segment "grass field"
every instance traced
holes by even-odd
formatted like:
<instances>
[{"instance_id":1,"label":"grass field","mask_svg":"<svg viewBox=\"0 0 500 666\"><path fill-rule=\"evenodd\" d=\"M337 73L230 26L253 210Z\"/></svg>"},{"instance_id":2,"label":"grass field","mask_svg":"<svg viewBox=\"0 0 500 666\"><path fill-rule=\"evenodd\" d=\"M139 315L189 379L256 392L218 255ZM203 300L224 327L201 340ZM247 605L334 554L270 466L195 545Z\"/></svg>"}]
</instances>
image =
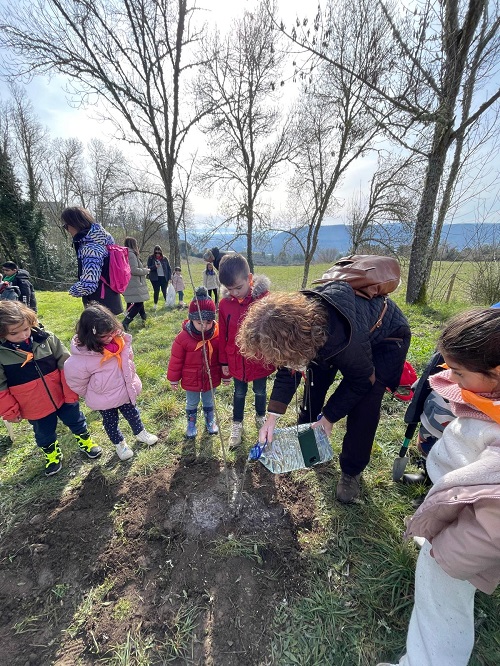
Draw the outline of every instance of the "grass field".
<instances>
[{"instance_id":1,"label":"grass field","mask_svg":"<svg viewBox=\"0 0 500 666\"><path fill-rule=\"evenodd\" d=\"M146 517L135 532L130 518L138 502L153 500L164 510L190 495L180 483L196 479L192 492L199 492L210 475L242 478L245 461L233 453L223 456L219 438L198 437L197 464L191 468L186 462L184 394L171 392L164 377L171 343L186 313L161 309L155 317L150 301L145 328L135 321L131 328L137 370L144 385L139 404L146 428L161 435L158 446L138 449L130 464L119 464L96 415L85 408L94 439L106 450L98 462L83 460L67 430L61 426L60 438L65 457L62 473L48 480L43 475L43 463L27 421L15 425L16 442L11 446L3 430L0 434L0 566L10 575L11 586L0 587L0 637L4 650L0 664L101 664L131 666L165 664L269 664L313 666L373 666L379 661L396 661L402 653L412 600L416 547L402 540L404 516L413 513L412 501L423 489L393 484L390 473L404 434L404 405L387 395L369 469L365 470L362 501L354 506L341 506L333 498L339 472L336 459L320 468L274 477L254 462L246 472L248 496L273 498L266 508L267 521L285 513L295 543L282 546L280 522L275 534L256 527L232 525L208 538L202 532L188 534ZM463 272L448 304L444 304L446 264L438 275L442 295L425 308L405 306L402 293L394 295L409 319L414 333L408 359L420 370L430 356L443 321L468 305ZM490 597L477 593L477 639L471 666L500 664L500 619L497 593ZM81 307L80 302L62 293L39 292L39 318L68 345ZM78 529L78 513L73 509L74 538L62 544L54 528L63 509L78 500L88 520ZM300 267L269 267L257 270L270 276L275 290L294 290L300 285ZM244 579L248 595L224 610L224 586L220 581L229 570ZM174 580L179 563L193 572L203 566L200 551L213 568L196 590ZM216 401L223 435L228 433L232 387L221 387ZM154 587L156 596L151 608L163 608L157 623L149 622L144 602ZM87 571L78 561L77 551L96 540ZM335 425L331 442L337 454L343 434L343 422ZM247 451L255 441L256 429L249 424L244 441ZM128 555L135 561L126 577L122 575ZM224 630L224 649L212 638ZM327 266L315 266L311 278L319 276ZM290 406L285 423L293 424L293 410ZM50 553L57 558L58 566L50 568ZM248 626L237 618L244 613Z\"/></svg>"}]
</instances>

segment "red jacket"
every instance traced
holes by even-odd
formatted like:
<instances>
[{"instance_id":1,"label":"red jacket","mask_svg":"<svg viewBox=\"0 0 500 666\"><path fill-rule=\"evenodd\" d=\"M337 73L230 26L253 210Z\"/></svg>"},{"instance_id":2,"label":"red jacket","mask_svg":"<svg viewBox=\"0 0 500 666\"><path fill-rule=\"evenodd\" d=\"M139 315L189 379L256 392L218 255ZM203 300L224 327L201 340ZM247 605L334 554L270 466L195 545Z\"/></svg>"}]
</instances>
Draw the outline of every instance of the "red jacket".
<instances>
[{"instance_id":1,"label":"red jacket","mask_svg":"<svg viewBox=\"0 0 500 666\"><path fill-rule=\"evenodd\" d=\"M171 382L178 382L180 379L183 390L205 392L211 389L204 354L208 353L209 365L213 388L219 386L221 382L221 372L219 356L219 334L217 322L212 336L203 342L201 336L196 336L187 329L188 319L183 323L181 332L177 335L173 343L167 373L167 379Z\"/></svg>"},{"instance_id":2,"label":"red jacket","mask_svg":"<svg viewBox=\"0 0 500 666\"><path fill-rule=\"evenodd\" d=\"M228 365L231 376L241 381L250 382L268 376L274 372L274 367L255 361L245 359L241 354L235 340L238 331L242 320L254 301L263 297L269 293L270 280L266 276L258 275L254 277L254 282L251 292L240 302L223 290L219 306L219 327L220 344L219 357L221 365Z\"/></svg>"}]
</instances>

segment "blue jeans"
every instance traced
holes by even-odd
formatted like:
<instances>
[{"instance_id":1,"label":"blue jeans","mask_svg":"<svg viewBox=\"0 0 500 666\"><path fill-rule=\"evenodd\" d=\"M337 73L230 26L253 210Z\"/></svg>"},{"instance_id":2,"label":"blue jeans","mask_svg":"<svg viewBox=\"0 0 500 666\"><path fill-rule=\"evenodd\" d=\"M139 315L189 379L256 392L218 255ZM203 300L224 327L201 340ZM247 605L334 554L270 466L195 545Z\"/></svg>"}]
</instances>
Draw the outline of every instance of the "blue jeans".
<instances>
[{"instance_id":1,"label":"blue jeans","mask_svg":"<svg viewBox=\"0 0 500 666\"><path fill-rule=\"evenodd\" d=\"M43 448L47 448L53 444L57 439L57 435L56 431L58 418L69 428L74 435L88 435L87 423L85 417L81 411L79 402L73 403L64 403L60 408L43 418L29 421L33 428L37 446Z\"/></svg>"},{"instance_id":2,"label":"blue jeans","mask_svg":"<svg viewBox=\"0 0 500 666\"><path fill-rule=\"evenodd\" d=\"M239 422L243 422L246 395L248 390L248 383L234 378L233 418L233 421ZM266 410L266 388L267 376L253 381L253 390L255 398L255 411L258 416L265 416Z\"/></svg>"},{"instance_id":3,"label":"blue jeans","mask_svg":"<svg viewBox=\"0 0 500 666\"><path fill-rule=\"evenodd\" d=\"M196 411L201 397L202 405L204 409L209 410L214 408L213 401L211 390L204 392L190 391L186 391L186 411Z\"/></svg>"},{"instance_id":4,"label":"blue jeans","mask_svg":"<svg viewBox=\"0 0 500 666\"><path fill-rule=\"evenodd\" d=\"M116 445L123 441L124 437L118 426L119 412L122 414L129 424L134 435L138 434L144 429L139 412L136 406L130 403L126 403L119 407L100 411L103 418L103 426L111 442Z\"/></svg>"},{"instance_id":5,"label":"blue jeans","mask_svg":"<svg viewBox=\"0 0 500 666\"><path fill-rule=\"evenodd\" d=\"M184 298L184 292L182 291L178 291L177 293L178 295L179 303L183 302Z\"/></svg>"}]
</instances>

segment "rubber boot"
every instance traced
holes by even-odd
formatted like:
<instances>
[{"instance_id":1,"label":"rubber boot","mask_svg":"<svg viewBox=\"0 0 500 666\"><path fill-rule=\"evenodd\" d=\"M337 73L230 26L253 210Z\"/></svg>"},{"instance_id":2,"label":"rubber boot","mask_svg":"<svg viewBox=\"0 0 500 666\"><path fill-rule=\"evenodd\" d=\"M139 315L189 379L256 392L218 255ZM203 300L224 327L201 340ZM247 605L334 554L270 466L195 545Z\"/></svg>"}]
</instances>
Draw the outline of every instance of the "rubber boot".
<instances>
[{"instance_id":1,"label":"rubber boot","mask_svg":"<svg viewBox=\"0 0 500 666\"><path fill-rule=\"evenodd\" d=\"M123 319L122 324L123 328L126 333L129 329L129 326L132 320L128 315Z\"/></svg>"},{"instance_id":2,"label":"rubber boot","mask_svg":"<svg viewBox=\"0 0 500 666\"><path fill-rule=\"evenodd\" d=\"M187 419L187 423L186 438L191 439L195 438L197 434L197 429L196 425L197 417L197 410L186 410Z\"/></svg>"},{"instance_id":3,"label":"rubber boot","mask_svg":"<svg viewBox=\"0 0 500 666\"><path fill-rule=\"evenodd\" d=\"M215 418L214 408L204 409L206 429L208 434L212 435L217 434L219 430Z\"/></svg>"}]
</instances>

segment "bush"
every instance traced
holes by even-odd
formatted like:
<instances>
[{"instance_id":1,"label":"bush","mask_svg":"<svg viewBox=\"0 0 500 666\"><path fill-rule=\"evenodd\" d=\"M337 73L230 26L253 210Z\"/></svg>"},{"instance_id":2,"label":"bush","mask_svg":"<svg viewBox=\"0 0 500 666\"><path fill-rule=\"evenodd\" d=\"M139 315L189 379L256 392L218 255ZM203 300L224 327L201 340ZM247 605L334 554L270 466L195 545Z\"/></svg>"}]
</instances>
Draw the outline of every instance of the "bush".
<instances>
[{"instance_id":1,"label":"bush","mask_svg":"<svg viewBox=\"0 0 500 666\"><path fill-rule=\"evenodd\" d=\"M469 284L469 292L470 298L473 303L480 303L490 305L500 301L500 264L495 261L483 261L476 264L473 271L471 281Z\"/></svg>"}]
</instances>

